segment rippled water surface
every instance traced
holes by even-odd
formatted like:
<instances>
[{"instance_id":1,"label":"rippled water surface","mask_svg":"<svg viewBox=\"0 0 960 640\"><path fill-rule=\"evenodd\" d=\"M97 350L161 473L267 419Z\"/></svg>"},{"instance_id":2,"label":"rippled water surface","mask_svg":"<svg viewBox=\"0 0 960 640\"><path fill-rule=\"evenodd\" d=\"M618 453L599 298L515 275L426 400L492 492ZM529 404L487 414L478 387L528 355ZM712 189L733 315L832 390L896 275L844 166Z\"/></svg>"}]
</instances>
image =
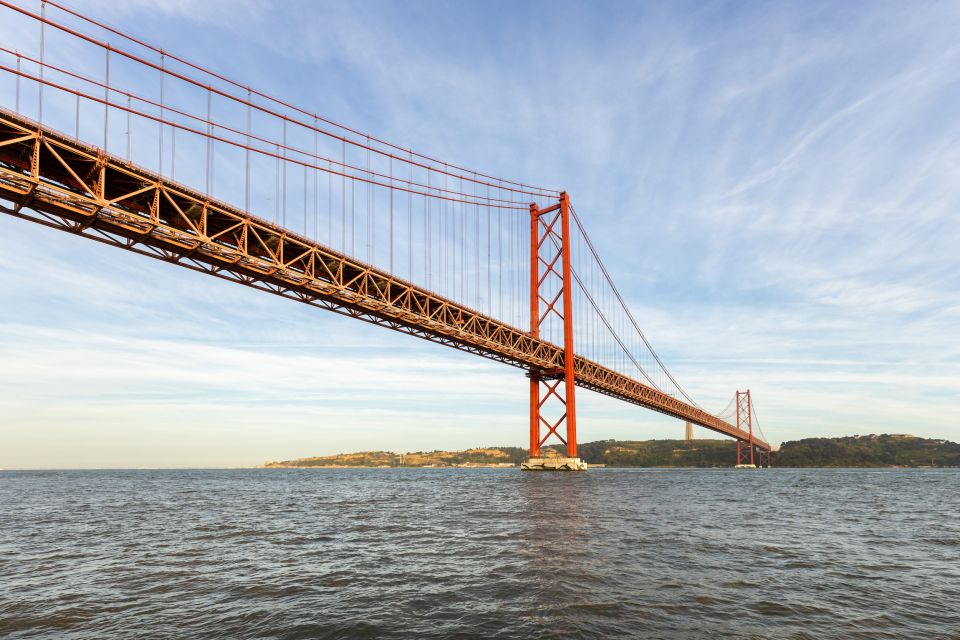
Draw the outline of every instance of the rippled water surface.
<instances>
[{"instance_id":1,"label":"rippled water surface","mask_svg":"<svg viewBox=\"0 0 960 640\"><path fill-rule=\"evenodd\" d=\"M956 470L593 470L585 474L533 474L510 470L265 470L0 472L0 636L12 638L532 638L537 637L742 638L960 638L960 473Z\"/></svg>"}]
</instances>

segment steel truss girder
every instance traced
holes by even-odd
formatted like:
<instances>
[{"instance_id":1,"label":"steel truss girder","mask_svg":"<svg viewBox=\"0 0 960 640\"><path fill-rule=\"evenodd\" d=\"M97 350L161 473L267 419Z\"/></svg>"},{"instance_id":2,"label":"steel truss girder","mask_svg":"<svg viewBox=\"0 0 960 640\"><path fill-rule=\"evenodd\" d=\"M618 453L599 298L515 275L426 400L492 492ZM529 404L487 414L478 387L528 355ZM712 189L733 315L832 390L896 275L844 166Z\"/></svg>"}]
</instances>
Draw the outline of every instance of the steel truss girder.
<instances>
[{"instance_id":1,"label":"steel truss girder","mask_svg":"<svg viewBox=\"0 0 960 640\"><path fill-rule=\"evenodd\" d=\"M0 109L0 210L4 213L295 300L528 370L551 372L563 369L563 349L526 332L224 203L8 111ZM578 355L574 360L576 385L744 440L749 434L710 414ZM769 449L767 443L753 439L758 448Z\"/></svg>"}]
</instances>

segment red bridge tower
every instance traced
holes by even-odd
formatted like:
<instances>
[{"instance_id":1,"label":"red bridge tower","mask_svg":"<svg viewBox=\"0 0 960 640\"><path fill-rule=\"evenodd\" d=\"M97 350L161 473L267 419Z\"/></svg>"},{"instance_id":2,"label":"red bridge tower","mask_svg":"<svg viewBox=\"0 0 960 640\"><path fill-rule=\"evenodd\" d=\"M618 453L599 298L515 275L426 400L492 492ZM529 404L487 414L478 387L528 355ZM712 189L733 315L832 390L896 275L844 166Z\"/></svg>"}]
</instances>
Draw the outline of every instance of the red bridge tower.
<instances>
[{"instance_id":1,"label":"red bridge tower","mask_svg":"<svg viewBox=\"0 0 960 640\"><path fill-rule=\"evenodd\" d=\"M574 351L573 336L573 298L570 250L570 209L568 193L561 192L558 204L542 209L530 204L531 243L530 248L530 334L535 338L541 337L541 330L547 321L556 318L563 323L563 364L552 370L531 369L528 374L530 381L530 459L521 466L526 470L585 470L586 466L577 455ZM541 447L553 435L566 446L567 457L541 458ZM565 435L561 435L561 427L565 427Z\"/></svg>"}]
</instances>

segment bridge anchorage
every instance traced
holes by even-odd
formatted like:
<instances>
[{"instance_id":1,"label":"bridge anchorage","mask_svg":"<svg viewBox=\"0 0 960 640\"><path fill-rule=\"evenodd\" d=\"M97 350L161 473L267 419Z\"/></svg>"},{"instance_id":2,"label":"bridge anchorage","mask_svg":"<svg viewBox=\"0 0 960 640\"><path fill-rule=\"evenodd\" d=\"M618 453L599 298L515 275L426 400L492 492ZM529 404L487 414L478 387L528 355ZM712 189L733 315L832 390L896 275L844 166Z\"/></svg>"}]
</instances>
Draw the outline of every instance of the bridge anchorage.
<instances>
[{"instance_id":1,"label":"bridge anchorage","mask_svg":"<svg viewBox=\"0 0 960 640\"><path fill-rule=\"evenodd\" d=\"M714 415L698 405L669 372L641 330L599 256L567 192L496 177L439 160L352 129L117 30L51 0L42 1L40 13L6 0L0 0L0 13L13 24L0 44L0 213L453 348L524 370L529 384L529 459L521 467L527 470L585 470L577 445L577 388L586 389L696 425L737 440L737 465L769 465L770 446L762 437L750 392L738 392L726 410ZM49 41L70 55L48 56ZM565 448L565 456L553 456L555 442Z\"/></svg>"}]
</instances>

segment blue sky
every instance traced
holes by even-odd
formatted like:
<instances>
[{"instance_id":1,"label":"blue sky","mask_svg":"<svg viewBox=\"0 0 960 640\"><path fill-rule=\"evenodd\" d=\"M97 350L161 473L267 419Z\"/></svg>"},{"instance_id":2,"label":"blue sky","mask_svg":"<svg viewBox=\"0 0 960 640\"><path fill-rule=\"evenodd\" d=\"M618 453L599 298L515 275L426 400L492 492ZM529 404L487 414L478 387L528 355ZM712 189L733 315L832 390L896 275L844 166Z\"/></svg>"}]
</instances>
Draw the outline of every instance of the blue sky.
<instances>
[{"instance_id":1,"label":"blue sky","mask_svg":"<svg viewBox=\"0 0 960 640\"><path fill-rule=\"evenodd\" d=\"M720 410L736 389L752 389L765 433L773 443L808 436L887 432L960 439L960 223L960 39L960 7L954 2L601 3L427 2L105 2L84 2L84 11L227 74L389 140L496 174L567 189L639 322L681 384L705 407ZM0 467L227 466L360 449L417 450L526 442L526 380L519 371L3 216L0 227ZM681 423L583 392L578 397L580 439L681 437ZM0 34L7 47L25 36L7 25Z\"/></svg>"}]
</instances>

